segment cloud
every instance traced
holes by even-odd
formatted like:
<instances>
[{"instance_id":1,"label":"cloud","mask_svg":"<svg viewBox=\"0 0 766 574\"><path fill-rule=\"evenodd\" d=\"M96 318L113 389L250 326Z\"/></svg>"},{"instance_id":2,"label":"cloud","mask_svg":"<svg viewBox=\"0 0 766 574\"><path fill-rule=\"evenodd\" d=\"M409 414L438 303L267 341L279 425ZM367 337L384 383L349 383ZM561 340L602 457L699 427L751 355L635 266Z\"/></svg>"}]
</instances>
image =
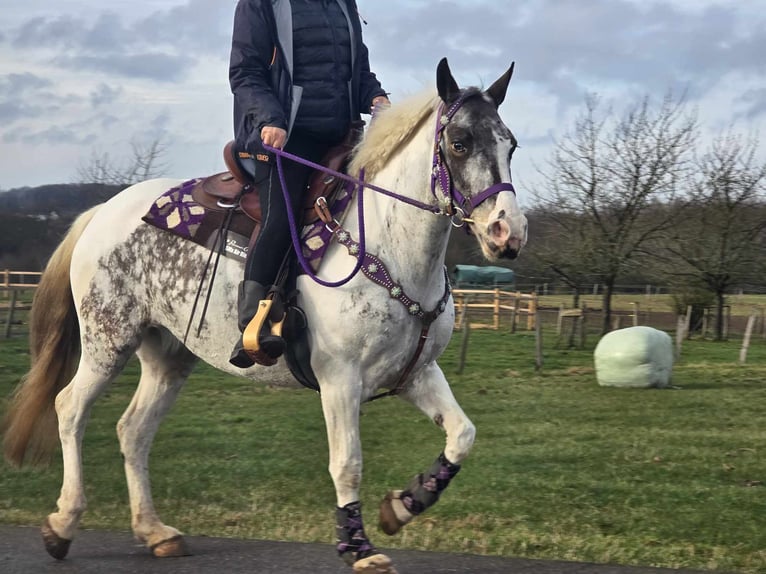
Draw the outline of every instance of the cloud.
<instances>
[{"instance_id":1,"label":"cloud","mask_svg":"<svg viewBox=\"0 0 766 574\"><path fill-rule=\"evenodd\" d=\"M228 57L230 47L234 8L234 3L217 0L191 0L186 3L164 11L157 11L136 22L132 29L143 42L158 42L179 47L186 51L199 55L206 54Z\"/></svg>"},{"instance_id":2,"label":"cloud","mask_svg":"<svg viewBox=\"0 0 766 574\"><path fill-rule=\"evenodd\" d=\"M530 157L546 153L557 136L568 128L589 93L597 93L617 108L648 94L661 98L669 91L685 94L706 125L728 125L738 120L750 127L766 120L766 18L762 0L517 0L511 3L490 0L356 0L368 25L363 26L373 69L396 101L427 86L433 90L437 62L446 55L459 85L489 86L515 59L516 70L508 98L501 111L523 146L513 164L521 166ZM162 131L175 143L168 158L180 173L199 172L201 166L220 164L220 142L231 137L231 97L226 77L235 0L135 0L103 4L92 0L24 0L0 21L0 134L7 147L0 148L0 185L36 183L30 177L56 177L20 169L10 158L29 145L32 152L45 146L67 170L84 145L110 149L136 136L145 138Z\"/></svg>"},{"instance_id":3,"label":"cloud","mask_svg":"<svg viewBox=\"0 0 766 574\"><path fill-rule=\"evenodd\" d=\"M766 88L761 88L759 89L752 89L743 93L739 100L741 102L747 107L743 114L745 118L752 120L756 117L766 113Z\"/></svg>"},{"instance_id":4,"label":"cloud","mask_svg":"<svg viewBox=\"0 0 766 574\"><path fill-rule=\"evenodd\" d=\"M74 70L89 70L118 77L150 79L163 82L178 81L194 67L200 55L211 53L222 55L228 50L228 32L224 32L221 21L230 9L221 3L207 0L194 0L187 5L153 13L138 19L128 20L117 12L105 11L90 18L61 15L28 19L12 31L11 45L17 50L24 51L28 57L39 62L52 61L58 66Z\"/></svg>"},{"instance_id":5,"label":"cloud","mask_svg":"<svg viewBox=\"0 0 766 574\"><path fill-rule=\"evenodd\" d=\"M71 57L63 56L55 58L54 62L59 66L74 70L89 70L119 77L157 80L161 82L174 82L183 78L186 72L194 66L196 60L184 55L177 55L158 52L147 52L139 54L102 55L82 54Z\"/></svg>"},{"instance_id":6,"label":"cloud","mask_svg":"<svg viewBox=\"0 0 766 574\"><path fill-rule=\"evenodd\" d=\"M18 144L22 144L34 146L45 144L65 144L88 145L94 142L97 137L97 133L92 132L84 133L75 125L67 126L53 126L37 131L29 131L25 129L16 129L5 132L2 139L5 143Z\"/></svg>"},{"instance_id":7,"label":"cloud","mask_svg":"<svg viewBox=\"0 0 766 574\"><path fill-rule=\"evenodd\" d=\"M0 125L7 127L19 121L38 117L44 113L45 108L35 101L35 94L44 89L52 88L53 84L50 80L28 73L19 74L14 73L0 77Z\"/></svg>"},{"instance_id":8,"label":"cloud","mask_svg":"<svg viewBox=\"0 0 766 574\"><path fill-rule=\"evenodd\" d=\"M636 3L628 0L593 0L586 2L555 0L529 0L515 3L511 10L508 4L488 1L466 2L443 1L418 4L411 8L406 23L396 11L380 9L374 22L374 32L364 30L371 42L371 52L386 51L386 60L399 61L404 69L423 70L429 61L433 68L441 56L448 56L454 69L469 70L481 76L502 71L511 59L516 59L519 79L536 83L559 96L564 105L581 102L583 93L612 85L636 91L660 93L679 84L689 85L692 98L700 97L722 76L733 71L762 74L766 71L766 21L764 15L747 20L727 6L713 4L692 13L665 2Z\"/></svg>"},{"instance_id":9,"label":"cloud","mask_svg":"<svg viewBox=\"0 0 766 574\"><path fill-rule=\"evenodd\" d=\"M24 73L13 73L0 77L0 98L4 98L11 97L18 98L26 96L29 92L50 87L54 84L49 80L28 72Z\"/></svg>"},{"instance_id":10,"label":"cloud","mask_svg":"<svg viewBox=\"0 0 766 574\"><path fill-rule=\"evenodd\" d=\"M96 108L104 106L105 107L115 102L122 94L124 90L120 87L116 88L101 82L95 89L90 91L90 101L92 106Z\"/></svg>"}]
</instances>

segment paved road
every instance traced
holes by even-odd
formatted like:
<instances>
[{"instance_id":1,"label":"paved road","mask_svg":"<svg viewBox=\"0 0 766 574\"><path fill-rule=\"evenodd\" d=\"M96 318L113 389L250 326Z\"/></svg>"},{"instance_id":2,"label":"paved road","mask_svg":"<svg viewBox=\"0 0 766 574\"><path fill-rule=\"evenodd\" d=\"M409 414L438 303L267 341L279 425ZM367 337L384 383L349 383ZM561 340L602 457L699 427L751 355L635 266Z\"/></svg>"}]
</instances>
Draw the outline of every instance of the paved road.
<instances>
[{"instance_id":1,"label":"paved road","mask_svg":"<svg viewBox=\"0 0 766 574\"><path fill-rule=\"evenodd\" d=\"M351 574L350 570L335 555L331 545L198 537L186 537L194 557L155 559L126 532L81 531L73 543L68 558L63 561L56 561L45 553L38 528L0 526L0 574L122 574L126 573L163 574ZM695 574L688 571L544 561L459 554L435 553L392 549L386 552L394 561L400 574L671 574Z\"/></svg>"}]
</instances>

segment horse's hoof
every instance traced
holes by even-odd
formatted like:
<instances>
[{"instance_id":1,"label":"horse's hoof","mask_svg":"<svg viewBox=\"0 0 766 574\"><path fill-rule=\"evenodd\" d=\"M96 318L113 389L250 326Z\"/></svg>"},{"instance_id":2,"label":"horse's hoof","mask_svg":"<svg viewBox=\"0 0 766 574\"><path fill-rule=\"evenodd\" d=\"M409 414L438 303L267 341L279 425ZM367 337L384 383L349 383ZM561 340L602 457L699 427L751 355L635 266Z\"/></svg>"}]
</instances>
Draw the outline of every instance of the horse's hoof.
<instances>
[{"instance_id":1,"label":"horse's hoof","mask_svg":"<svg viewBox=\"0 0 766 574\"><path fill-rule=\"evenodd\" d=\"M46 551L54 558L58 560L63 560L68 553L71 544L71 540L60 538L55 532L51 526L48 518L47 517L41 528L41 531Z\"/></svg>"},{"instance_id":2,"label":"horse's hoof","mask_svg":"<svg viewBox=\"0 0 766 574\"><path fill-rule=\"evenodd\" d=\"M160 558L190 556L191 554L183 537L179 535L156 544L150 548L154 556Z\"/></svg>"},{"instance_id":3,"label":"horse's hoof","mask_svg":"<svg viewBox=\"0 0 766 574\"><path fill-rule=\"evenodd\" d=\"M386 495L381 503L379 510L379 525L382 531L388 535L395 535L401 528L412 520L413 516L404 506L400 499L401 491L389 491Z\"/></svg>"},{"instance_id":4,"label":"horse's hoof","mask_svg":"<svg viewBox=\"0 0 766 574\"><path fill-rule=\"evenodd\" d=\"M388 557L382 554L376 554L356 561L353 565L353 572L356 574L398 574L392 563L392 560Z\"/></svg>"}]
</instances>

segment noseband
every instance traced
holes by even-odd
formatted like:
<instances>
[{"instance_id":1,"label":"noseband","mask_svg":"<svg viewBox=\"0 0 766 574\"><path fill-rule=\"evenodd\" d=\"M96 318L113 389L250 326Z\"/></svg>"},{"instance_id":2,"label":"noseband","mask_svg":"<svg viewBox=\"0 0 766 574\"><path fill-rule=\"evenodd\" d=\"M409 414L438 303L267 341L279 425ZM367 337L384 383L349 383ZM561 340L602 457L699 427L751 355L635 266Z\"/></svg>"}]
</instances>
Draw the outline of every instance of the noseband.
<instances>
[{"instance_id":1,"label":"noseband","mask_svg":"<svg viewBox=\"0 0 766 574\"><path fill-rule=\"evenodd\" d=\"M437 122L435 130L431 180L431 193L440 204L442 213L451 217L453 226L462 227L466 222L472 223L470 216L475 208L487 199L503 191L512 191L515 195L515 190L511 182L502 182L494 184L477 194L469 197L462 194L454 185L444 157L442 146L445 130L456 113L466 101L466 95L462 94L448 109L443 101L437 112ZM437 191L437 187L441 190L441 194Z\"/></svg>"}]
</instances>

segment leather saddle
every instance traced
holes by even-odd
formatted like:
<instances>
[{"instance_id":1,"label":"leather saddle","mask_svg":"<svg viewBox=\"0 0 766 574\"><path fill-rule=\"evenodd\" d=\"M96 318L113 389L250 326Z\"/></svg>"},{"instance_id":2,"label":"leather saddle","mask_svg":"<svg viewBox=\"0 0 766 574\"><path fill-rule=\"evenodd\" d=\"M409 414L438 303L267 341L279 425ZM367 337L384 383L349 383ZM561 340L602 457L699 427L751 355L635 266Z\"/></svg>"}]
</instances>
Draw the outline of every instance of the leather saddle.
<instances>
[{"instance_id":1,"label":"leather saddle","mask_svg":"<svg viewBox=\"0 0 766 574\"><path fill-rule=\"evenodd\" d=\"M254 222L249 243L251 249L260 233L262 216L257 183L255 177L257 162L268 161L268 157L255 157L249 153L236 150L235 141L229 141L224 148L224 160L228 171L209 176L196 184L192 191L192 199L207 210L220 211L235 210L234 215L243 213ZM311 352L306 332L308 326L305 313L294 303L295 290L285 301L284 328L283 336L288 343L284 356L287 366L298 381L308 388L319 392L319 385L310 365ZM304 226L319 219L313 207L318 197L326 197L330 203L333 194L340 184L336 177L316 169L309 179L302 211L299 215ZM344 174L354 147L362 137L364 122L354 123L342 142L328 150L320 165Z\"/></svg>"},{"instance_id":2,"label":"leather saddle","mask_svg":"<svg viewBox=\"0 0 766 574\"><path fill-rule=\"evenodd\" d=\"M260 202L254 177L256 162L267 160L267 158L257 158L247 152L237 150L233 140L225 145L223 155L227 171L204 178L196 185L192 192L193 200L207 209L217 211L238 208L257 223L250 243L252 244L259 231L262 215ZM339 183L335 177L319 170L315 170L308 183L302 214L302 224L308 224L319 219L314 210L314 202L320 197L329 197ZM354 147L362 137L363 121L353 124L347 135L341 143L329 149L321 163L325 167L340 172L344 172Z\"/></svg>"}]
</instances>

